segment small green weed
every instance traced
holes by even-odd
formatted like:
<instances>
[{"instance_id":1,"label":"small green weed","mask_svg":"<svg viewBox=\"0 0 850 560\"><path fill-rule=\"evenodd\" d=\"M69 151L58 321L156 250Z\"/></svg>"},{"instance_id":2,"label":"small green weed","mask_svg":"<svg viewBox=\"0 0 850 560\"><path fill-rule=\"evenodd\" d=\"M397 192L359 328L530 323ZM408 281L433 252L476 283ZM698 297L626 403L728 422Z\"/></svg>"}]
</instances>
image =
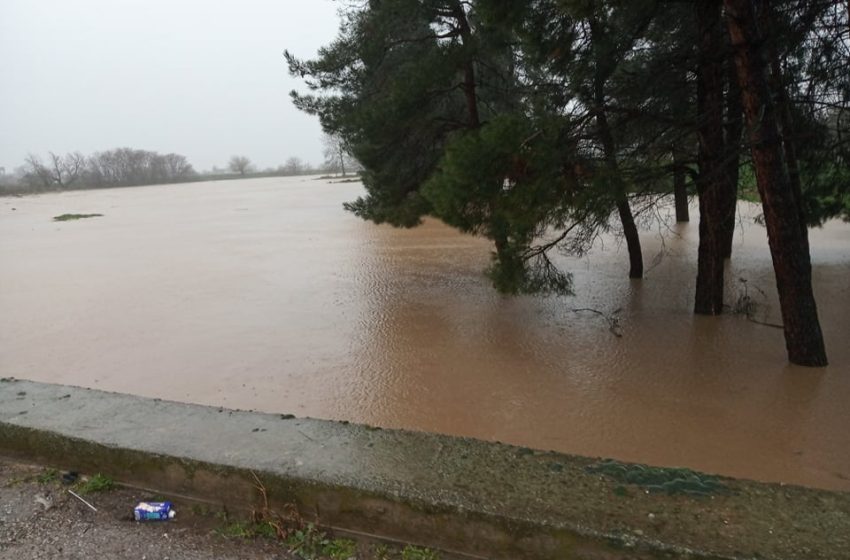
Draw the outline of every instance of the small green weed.
<instances>
[{"instance_id":1,"label":"small green weed","mask_svg":"<svg viewBox=\"0 0 850 560\"><path fill-rule=\"evenodd\" d=\"M272 539L276 538L278 534L276 528L268 522L260 522L252 525L253 535L264 538Z\"/></svg>"},{"instance_id":2,"label":"small green weed","mask_svg":"<svg viewBox=\"0 0 850 560\"><path fill-rule=\"evenodd\" d=\"M212 512L207 506L193 506L192 511L197 514L204 515L212 515L223 522L223 526L215 531L219 535L226 538L253 538L258 537L275 539L278 535L274 526L269 522L260 520L260 521L231 520L231 519L226 511L222 511Z\"/></svg>"},{"instance_id":3,"label":"small green weed","mask_svg":"<svg viewBox=\"0 0 850 560\"><path fill-rule=\"evenodd\" d=\"M305 528L294 531L286 538L285 543L290 550L306 560L328 559L333 560L346 560L356 557L357 545L355 541L341 538L331 538L325 533L319 530L313 524L308 524Z\"/></svg>"},{"instance_id":4,"label":"small green weed","mask_svg":"<svg viewBox=\"0 0 850 560\"><path fill-rule=\"evenodd\" d=\"M348 560L348 559L356 556L357 548L356 542L352 540L339 538L332 539L323 547L322 554L333 560Z\"/></svg>"},{"instance_id":5,"label":"small green weed","mask_svg":"<svg viewBox=\"0 0 850 560\"><path fill-rule=\"evenodd\" d=\"M286 538L285 543L293 553L294 551L307 560L312 560L318 558L321 554L323 547L330 541L325 534L317 530L314 525L308 524L305 528L294 531Z\"/></svg>"},{"instance_id":6,"label":"small green weed","mask_svg":"<svg viewBox=\"0 0 850 560\"><path fill-rule=\"evenodd\" d=\"M221 536L227 538L249 538L255 536L249 523L237 521L229 523L218 529L215 531Z\"/></svg>"},{"instance_id":7,"label":"small green weed","mask_svg":"<svg viewBox=\"0 0 850 560\"><path fill-rule=\"evenodd\" d=\"M114 481L110 478L102 474L98 473L77 485L77 491L82 495L106 491L110 490L114 488Z\"/></svg>"},{"instance_id":8,"label":"small green weed","mask_svg":"<svg viewBox=\"0 0 850 560\"><path fill-rule=\"evenodd\" d=\"M59 479L59 472L55 469L51 468L47 468L40 473L36 476L36 481L40 484L51 484L57 482Z\"/></svg>"},{"instance_id":9,"label":"small green weed","mask_svg":"<svg viewBox=\"0 0 850 560\"><path fill-rule=\"evenodd\" d=\"M380 543L376 544L372 547L372 553L375 560L390 560L392 557L392 553L390 548L387 544Z\"/></svg>"},{"instance_id":10,"label":"small green weed","mask_svg":"<svg viewBox=\"0 0 850 560\"><path fill-rule=\"evenodd\" d=\"M431 549L409 545L407 545L402 551L402 560L439 560L439 553Z\"/></svg>"}]
</instances>

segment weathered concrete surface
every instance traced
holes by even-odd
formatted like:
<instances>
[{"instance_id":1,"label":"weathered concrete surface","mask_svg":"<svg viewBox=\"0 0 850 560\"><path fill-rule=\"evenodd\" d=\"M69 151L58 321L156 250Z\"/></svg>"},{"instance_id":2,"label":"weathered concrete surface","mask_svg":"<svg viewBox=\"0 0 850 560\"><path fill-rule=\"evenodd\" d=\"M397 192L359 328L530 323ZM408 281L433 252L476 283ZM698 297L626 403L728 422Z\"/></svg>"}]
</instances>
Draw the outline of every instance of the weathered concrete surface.
<instances>
[{"instance_id":1,"label":"weathered concrete surface","mask_svg":"<svg viewBox=\"0 0 850 560\"><path fill-rule=\"evenodd\" d=\"M676 557L850 559L850 494L724 479L729 491L710 497L671 496L647 493L638 488L617 488L617 483L585 470L594 460L440 435L374 429L364 426L183 404L56 385L7 380L0 382L0 453L69 469L109 474L122 482L173 493L222 500L248 508L258 497L251 472L258 474L274 504L296 503L304 516L317 518L324 525L489 557L587 558L592 559Z\"/></svg>"}]
</instances>

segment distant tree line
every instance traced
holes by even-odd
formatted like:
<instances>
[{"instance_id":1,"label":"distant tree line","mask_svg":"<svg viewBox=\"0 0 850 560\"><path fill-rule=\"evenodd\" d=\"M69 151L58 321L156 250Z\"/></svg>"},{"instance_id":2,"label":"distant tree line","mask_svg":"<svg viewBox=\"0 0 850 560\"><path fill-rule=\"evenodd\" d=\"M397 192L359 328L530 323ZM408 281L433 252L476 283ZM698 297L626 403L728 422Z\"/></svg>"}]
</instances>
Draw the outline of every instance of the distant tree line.
<instances>
[{"instance_id":1,"label":"distant tree line","mask_svg":"<svg viewBox=\"0 0 850 560\"><path fill-rule=\"evenodd\" d=\"M359 173L362 168L359 163L350 153L348 147L342 138L334 134L325 134L322 139L324 160L320 166L314 166L298 157L290 157L281 165L258 170L250 158L243 155L234 155L229 159L226 170L215 168L213 174L220 177L230 170L231 176L240 177L287 176L319 174L321 173L346 175Z\"/></svg>"},{"instance_id":2,"label":"distant tree line","mask_svg":"<svg viewBox=\"0 0 850 560\"><path fill-rule=\"evenodd\" d=\"M345 206L364 219L410 228L429 214L462 231L487 237L494 247L490 276L503 293L570 292L570 274L555 267L548 254L556 250L582 255L601 231L613 230L626 240L629 278L643 278L644 266L638 225L664 195L674 196L678 221L688 220L688 195L699 196L700 220L694 313L712 315L724 312L724 263L731 257L737 197L746 194L760 200L773 258L789 358L792 363L822 367L827 362L812 289L807 227L834 216L850 217L850 5L844 0L385 0L346 4L339 36L310 61L286 53L291 75L304 79L309 93L292 92L296 107L318 116L324 130L337 136L362 165L366 195ZM748 179L753 192L741 192Z\"/></svg>"},{"instance_id":3,"label":"distant tree line","mask_svg":"<svg viewBox=\"0 0 850 560\"><path fill-rule=\"evenodd\" d=\"M348 153L345 146L338 137L326 135L323 141L325 146L325 162L317 167L297 157L290 157L281 165L258 170L249 157L242 155L231 156L225 169L214 167L211 171L197 172L184 155L172 153L162 154L152 151L127 148L118 148L86 156L79 152L71 152L63 155L49 152L46 158L32 154L28 155L23 165L11 173L0 173L0 194L20 194L75 189L86 189L135 186L250 177L292 176L325 173L356 173L361 167Z\"/></svg>"},{"instance_id":4,"label":"distant tree line","mask_svg":"<svg viewBox=\"0 0 850 560\"><path fill-rule=\"evenodd\" d=\"M63 155L49 152L47 158L31 154L27 157L23 166L17 171L17 181L12 184L6 184L4 190L22 192L41 192L55 190L119 187L182 182L193 179L197 174L185 156L173 153L161 154L151 151L127 148L118 148L85 156L78 151Z\"/></svg>"}]
</instances>

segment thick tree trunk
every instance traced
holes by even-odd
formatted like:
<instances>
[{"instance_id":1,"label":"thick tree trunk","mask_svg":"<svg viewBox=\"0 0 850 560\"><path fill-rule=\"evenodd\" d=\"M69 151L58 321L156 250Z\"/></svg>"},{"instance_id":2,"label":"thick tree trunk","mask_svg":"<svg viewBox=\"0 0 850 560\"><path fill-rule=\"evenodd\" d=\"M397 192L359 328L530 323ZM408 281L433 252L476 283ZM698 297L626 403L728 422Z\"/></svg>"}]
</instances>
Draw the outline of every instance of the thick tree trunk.
<instances>
[{"instance_id":1,"label":"thick tree trunk","mask_svg":"<svg viewBox=\"0 0 850 560\"><path fill-rule=\"evenodd\" d=\"M725 60L727 85L726 102L726 113L725 158L727 187L726 194L728 198L726 203L727 211L723 227L723 237L722 242L723 256L727 259L731 257L735 230L741 147L741 140L743 129L743 111L741 105L741 96L734 61L731 55Z\"/></svg>"},{"instance_id":2,"label":"thick tree trunk","mask_svg":"<svg viewBox=\"0 0 850 560\"><path fill-rule=\"evenodd\" d=\"M689 222L689 212L688 197L686 185L686 173L677 151L673 150L673 183L676 218L677 223Z\"/></svg>"},{"instance_id":3,"label":"thick tree trunk","mask_svg":"<svg viewBox=\"0 0 850 560\"><path fill-rule=\"evenodd\" d=\"M697 185L700 211L698 265L694 311L698 314L714 315L722 313L724 289L724 250L726 219L728 215L728 184L723 158L725 154L723 120L723 80L721 28L721 0L697 0L696 13L699 37L698 87L698 131L699 147L698 152L699 174Z\"/></svg>"},{"instance_id":4,"label":"thick tree trunk","mask_svg":"<svg viewBox=\"0 0 850 560\"><path fill-rule=\"evenodd\" d=\"M724 0L727 13L727 22L735 52L738 78L742 93L742 103L748 126L758 188L762 203L781 307L788 358L792 363L808 366L826 366L827 359L811 282L811 263L806 241L802 233L805 225L800 223L799 203L791 186L785 165L783 148L778 125L779 116L774 105L766 75L765 54L763 50L765 35L759 28L752 0Z\"/></svg>"},{"instance_id":5,"label":"thick tree trunk","mask_svg":"<svg viewBox=\"0 0 850 560\"><path fill-rule=\"evenodd\" d=\"M784 81L778 49L774 40L766 43L767 55L769 59L769 78L768 83L775 101L780 128L780 133L790 185L797 203L800 222L807 253L809 250L807 221L805 213L800 175L791 112L791 104ZM775 20L772 6L766 0L757 0L759 24L764 29L769 29Z\"/></svg>"}]
</instances>

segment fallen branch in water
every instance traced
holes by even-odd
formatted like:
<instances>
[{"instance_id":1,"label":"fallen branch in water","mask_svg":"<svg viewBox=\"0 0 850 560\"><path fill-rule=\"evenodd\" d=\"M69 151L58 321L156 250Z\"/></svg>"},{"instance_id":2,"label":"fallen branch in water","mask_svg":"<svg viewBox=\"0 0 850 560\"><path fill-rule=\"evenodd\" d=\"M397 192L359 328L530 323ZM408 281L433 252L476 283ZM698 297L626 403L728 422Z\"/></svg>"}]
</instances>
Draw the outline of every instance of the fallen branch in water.
<instances>
[{"instance_id":1,"label":"fallen branch in water","mask_svg":"<svg viewBox=\"0 0 850 560\"><path fill-rule=\"evenodd\" d=\"M759 305L749 294L748 284L748 280L744 278L739 278L739 283L743 285L744 289L744 294L739 296L738 300L732 310L734 314L744 315L750 322L765 326L784 330L784 325L759 320L753 317ZM756 286L753 287L761 294L763 298L767 297L765 292Z\"/></svg>"},{"instance_id":2,"label":"fallen branch in water","mask_svg":"<svg viewBox=\"0 0 850 560\"><path fill-rule=\"evenodd\" d=\"M621 329L619 318L617 314L623 309L619 308L609 315L599 310L592 308L574 308L570 310L575 313L584 312L592 312L604 318L609 326L609 331L615 336L619 338L623 336Z\"/></svg>"},{"instance_id":3,"label":"fallen branch in water","mask_svg":"<svg viewBox=\"0 0 850 560\"><path fill-rule=\"evenodd\" d=\"M748 320L754 323L765 326L779 329L784 330L784 325L780 324L765 322L754 318L748 314L746 317Z\"/></svg>"}]
</instances>

